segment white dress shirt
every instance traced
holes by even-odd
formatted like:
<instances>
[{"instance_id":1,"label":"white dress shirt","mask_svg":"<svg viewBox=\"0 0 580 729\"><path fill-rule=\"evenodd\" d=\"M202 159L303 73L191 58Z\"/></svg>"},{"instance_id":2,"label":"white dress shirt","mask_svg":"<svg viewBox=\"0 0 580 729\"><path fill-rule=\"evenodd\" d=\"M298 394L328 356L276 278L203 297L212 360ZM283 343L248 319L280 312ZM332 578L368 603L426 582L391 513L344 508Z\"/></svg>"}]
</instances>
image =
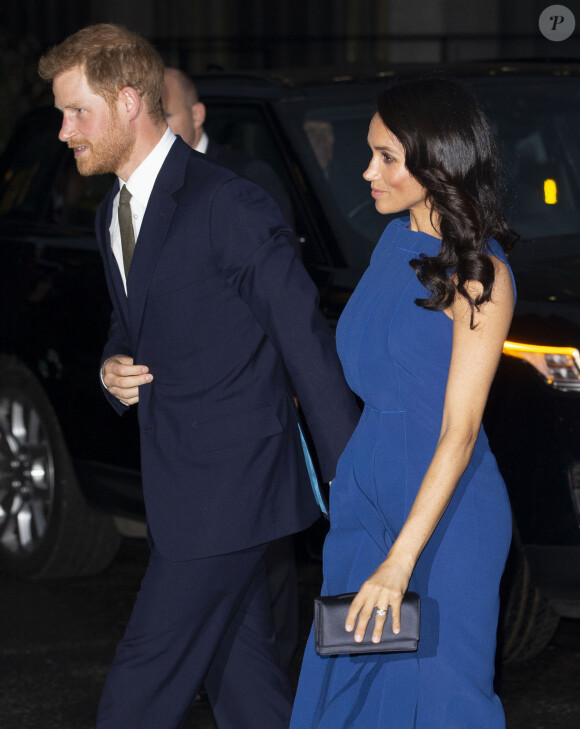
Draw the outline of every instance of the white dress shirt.
<instances>
[{"instance_id":1,"label":"white dress shirt","mask_svg":"<svg viewBox=\"0 0 580 729\"><path fill-rule=\"evenodd\" d=\"M208 145L209 143L209 139L207 135L204 130L201 136L199 142L195 148L195 151L204 154L207 152Z\"/></svg>"},{"instance_id":2,"label":"white dress shirt","mask_svg":"<svg viewBox=\"0 0 580 729\"><path fill-rule=\"evenodd\" d=\"M119 178L120 188L125 184L132 196L130 204L136 247L142 222L153 186L161 168L176 138L175 134L168 127L161 139L150 153L135 170L126 182ZM118 217L119 191L113 201L111 224L109 228L112 250L119 267L126 293L127 287L124 269L121 239Z\"/></svg>"}]
</instances>

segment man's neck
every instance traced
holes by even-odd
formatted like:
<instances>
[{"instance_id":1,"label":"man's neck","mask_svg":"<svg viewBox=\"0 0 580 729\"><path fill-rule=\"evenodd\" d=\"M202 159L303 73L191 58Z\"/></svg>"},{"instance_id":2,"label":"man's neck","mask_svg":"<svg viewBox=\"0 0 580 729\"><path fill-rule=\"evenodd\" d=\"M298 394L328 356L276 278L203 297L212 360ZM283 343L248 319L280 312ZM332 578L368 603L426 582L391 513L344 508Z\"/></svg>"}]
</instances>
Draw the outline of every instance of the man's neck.
<instances>
[{"instance_id":1,"label":"man's neck","mask_svg":"<svg viewBox=\"0 0 580 729\"><path fill-rule=\"evenodd\" d=\"M125 182L130 178L133 173L157 145L167 129L167 123L164 121L156 125L148 125L145 129L141 128L136 136L135 145L128 160L115 172L119 178Z\"/></svg>"}]
</instances>

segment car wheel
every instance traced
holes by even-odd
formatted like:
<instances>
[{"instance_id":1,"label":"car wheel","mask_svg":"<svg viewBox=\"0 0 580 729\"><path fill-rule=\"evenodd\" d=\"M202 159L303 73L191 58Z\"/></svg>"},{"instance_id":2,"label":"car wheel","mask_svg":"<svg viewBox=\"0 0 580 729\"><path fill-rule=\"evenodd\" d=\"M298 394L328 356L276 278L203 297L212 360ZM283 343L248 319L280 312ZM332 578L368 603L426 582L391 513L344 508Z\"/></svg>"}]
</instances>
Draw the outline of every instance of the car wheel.
<instances>
[{"instance_id":1,"label":"car wheel","mask_svg":"<svg viewBox=\"0 0 580 729\"><path fill-rule=\"evenodd\" d=\"M557 629L560 619L535 584L520 536L515 526L512 543L502 583L502 608L500 616L499 643L499 650L502 662L507 663L529 659L541 652L549 644Z\"/></svg>"},{"instance_id":2,"label":"car wheel","mask_svg":"<svg viewBox=\"0 0 580 729\"><path fill-rule=\"evenodd\" d=\"M117 553L121 539L110 516L93 510L86 502L78 486L70 457L56 416L42 388L31 372L14 357L0 355L0 567L15 575L28 578L54 578L97 573L106 567Z\"/></svg>"}]
</instances>

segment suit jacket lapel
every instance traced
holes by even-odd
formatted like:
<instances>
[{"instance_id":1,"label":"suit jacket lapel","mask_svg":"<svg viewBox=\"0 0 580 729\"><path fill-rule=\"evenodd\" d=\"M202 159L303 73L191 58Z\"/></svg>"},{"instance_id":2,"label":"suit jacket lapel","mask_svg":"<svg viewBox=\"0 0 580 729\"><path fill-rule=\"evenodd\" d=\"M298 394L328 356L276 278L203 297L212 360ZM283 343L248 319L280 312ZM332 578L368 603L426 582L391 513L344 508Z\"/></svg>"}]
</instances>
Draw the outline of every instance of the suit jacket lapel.
<instances>
[{"instance_id":1,"label":"suit jacket lapel","mask_svg":"<svg viewBox=\"0 0 580 729\"><path fill-rule=\"evenodd\" d=\"M149 288L158 258L163 248L177 204L173 196L178 189L183 186L186 166L191 152L190 148L178 138L174 143L158 175L152 191L142 223L131 265L127 282L129 321L135 348L138 344Z\"/></svg>"}]
</instances>

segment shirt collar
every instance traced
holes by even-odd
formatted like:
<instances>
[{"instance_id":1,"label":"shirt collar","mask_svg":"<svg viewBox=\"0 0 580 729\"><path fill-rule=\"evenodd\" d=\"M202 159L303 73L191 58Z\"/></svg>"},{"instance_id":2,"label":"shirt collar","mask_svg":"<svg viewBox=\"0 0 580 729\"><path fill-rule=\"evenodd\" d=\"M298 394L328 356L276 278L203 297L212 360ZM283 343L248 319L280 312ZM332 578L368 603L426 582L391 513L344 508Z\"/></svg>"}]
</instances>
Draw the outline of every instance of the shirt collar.
<instances>
[{"instance_id":1,"label":"shirt collar","mask_svg":"<svg viewBox=\"0 0 580 729\"><path fill-rule=\"evenodd\" d=\"M198 144L196 145L195 150L200 153L205 154L207 151L209 140L207 135L204 130Z\"/></svg>"},{"instance_id":2,"label":"shirt collar","mask_svg":"<svg viewBox=\"0 0 580 729\"><path fill-rule=\"evenodd\" d=\"M148 201L153 187L160 170L176 138L177 137L168 126L166 131L157 144L149 154L134 171L125 184L119 177L119 183L121 187L124 183L133 196L142 204L144 208L147 207Z\"/></svg>"}]
</instances>

